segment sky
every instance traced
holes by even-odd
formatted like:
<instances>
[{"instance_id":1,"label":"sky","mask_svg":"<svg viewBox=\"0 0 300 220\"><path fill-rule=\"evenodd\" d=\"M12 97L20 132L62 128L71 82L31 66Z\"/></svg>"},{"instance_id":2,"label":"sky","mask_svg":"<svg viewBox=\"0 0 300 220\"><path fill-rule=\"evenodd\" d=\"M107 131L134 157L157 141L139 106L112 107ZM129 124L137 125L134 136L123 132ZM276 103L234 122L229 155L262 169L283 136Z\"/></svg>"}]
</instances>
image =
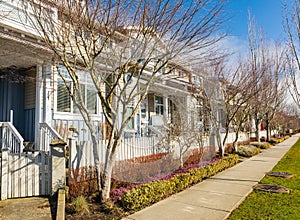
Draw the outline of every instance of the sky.
<instances>
[{"instance_id":1,"label":"sky","mask_svg":"<svg viewBox=\"0 0 300 220\"><path fill-rule=\"evenodd\" d=\"M224 24L224 31L229 35L221 43L228 53L229 52L233 54L230 58L228 64L230 66L235 66L237 59L246 55L248 51L248 12L250 12L251 16L255 21L256 29L262 28L264 36L267 40L274 41L278 41L283 42L286 37L283 27L282 23L283 15L283 1L287 2L289 8L293 0L228 0L225 9L225 16L228 18Z\"/></svg>"},{"instance_id":2,"label":"sky","mask_svg":"<svg viewBox=\"0 0 300 220\"><path fill-rule=\"evenodd\" d=\"M257 25L262 27L265 35L268 38L276 40L285 38L284 31L282 25L282 10L283 0L228 0L225 10L226 10L226 16L230 17L226 23L225 27L230 35L237 38L241 40L247 40L248 11L250 11L251 15L255 20ZM291 0L287 1L291 3Z\"/></svg>"}]
</instances>

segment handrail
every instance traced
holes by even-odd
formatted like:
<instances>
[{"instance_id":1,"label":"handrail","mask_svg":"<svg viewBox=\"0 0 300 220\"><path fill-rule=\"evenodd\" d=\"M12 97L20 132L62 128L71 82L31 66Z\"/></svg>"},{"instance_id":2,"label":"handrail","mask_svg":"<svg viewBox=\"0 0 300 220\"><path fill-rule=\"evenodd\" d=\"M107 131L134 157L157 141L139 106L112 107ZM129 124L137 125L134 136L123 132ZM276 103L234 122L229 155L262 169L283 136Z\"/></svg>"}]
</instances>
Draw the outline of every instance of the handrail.
<instances>
[{"instance_id":1,"label":"handrail","mask_svg":"<svg viewBox=\"0 0 300 220\"><path fill-rule=\"evenodd\" d=\"M57 131L46 123L44 122L42 123L40 123L40 128L44 128L48 130L49 130L49 131L52 135L54 138L63 139Z\"/></svg>"},{"instance_id":2,"label":"handrail","mask_svg":"<svg viewBox=\"0 0 300 220\"><path fill-rule=\"evenodd\" d=\"M165 133L162 133L164 132L160 130L159 127L155 127L151 125L148 125L147 128L155 134L161 137L165 135Z\"/></svg>"},{"instance_id":3,"label":"handrail","mask_svg":"<svg viewBox=\"0 0 300 220\"><path fill-rule=\"evenodd\" d=\"M59 139L63 140L63 139L56 130L51 127L51 126L44 122L39 124L40 130L40 136L38 144L39 150L48 151L49 151L49 147L51 142L55 139Z\"/></svg>"},{"instance_id":4,"label":"handrail","mask_svg":"<svg viewBox=\"0 0 300 220\"><path fill-rule=\"evenodd\" d=\"M21 153L24 147L23 144L24 139L11 122L0 122L1 133L0 136L2 141L1 148L2 149L8 149L13 153Z\"/></svg>"}]
</instances>

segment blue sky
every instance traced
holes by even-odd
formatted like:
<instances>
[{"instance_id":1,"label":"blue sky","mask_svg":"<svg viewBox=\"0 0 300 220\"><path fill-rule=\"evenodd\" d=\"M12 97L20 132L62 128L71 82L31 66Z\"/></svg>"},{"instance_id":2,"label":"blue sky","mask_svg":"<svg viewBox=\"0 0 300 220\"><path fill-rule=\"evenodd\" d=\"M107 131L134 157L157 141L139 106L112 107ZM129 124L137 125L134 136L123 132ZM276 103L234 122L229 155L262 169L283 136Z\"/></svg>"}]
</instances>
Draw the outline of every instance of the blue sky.
<instances>
[{"instance_id":1,"label":"blue sky","mask_svg":"<svg viewBox=\"0 0 300 220\"><path fill-rule=\"evenodd\" d=\"M251 14L255 19L257 25L262 27L267 38L270 38L275 40L284 39L284 31L282 25L282 5L284 0L228 0L225 10L226 10L226 15L229 16L229 20L226 22L225 27L230 35L234 36L241 40L247 40L247 32L248 14L248 10L250 10Z\"/></svg>"},{"instance_id":2,"label":"blue sky","mask_svg":"<svg viewBox=\"0 0 300 220\"><path fill-rule=\"evenodd\" d=\"M234 65L239 57L243 57L247 53L248 49L248 9L251 13L251 17L254 18L257 26L256 28L262 27L264 35L264 37L272 42L279 41L283 42L286 38L282 24L283 4L284 1L289 2L290 5L293 0L227 0L227 4L225 8L225 14L228 18L224 24L225 31L230 35L222 41L222 45L226 50L226 51L234 54L231 56L229 61L229 65Z\"/></svg>"}]
</instances>

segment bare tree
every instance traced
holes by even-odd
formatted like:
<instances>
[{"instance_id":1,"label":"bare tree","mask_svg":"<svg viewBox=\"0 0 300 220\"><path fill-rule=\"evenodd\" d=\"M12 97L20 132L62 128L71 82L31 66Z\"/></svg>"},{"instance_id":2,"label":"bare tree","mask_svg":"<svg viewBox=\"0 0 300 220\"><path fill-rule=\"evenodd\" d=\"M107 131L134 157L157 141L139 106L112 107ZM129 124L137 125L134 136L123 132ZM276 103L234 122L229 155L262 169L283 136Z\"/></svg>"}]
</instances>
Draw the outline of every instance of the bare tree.
<instances>
[{"instance_id":1,"label":"bare tree","mask_svg":"<svg viewBox=\"0 0 300 220\"><path fill-rule=\"evenodd\" d=\"M290 129L292 129L292 132L298 132L300 124L298 107L295 103L291 104L283 103L281 108L275 113L274 118L275 120L271 121L270 126L271 127L278 131L280 135L284 135L289 132Z\"/></svg>"},{"instance_id":2,"label":"bare tree","mask_svg":"<svg viewBox=\"0 0 300 220\"><path fill-rule=\"evenodd\" d=\"M269 140L270 134L269 122L273 119L274 115L279 108L285 97L285 92L286 88L285 84L280 81L282 81L285 67L285 60L283 55L284 51L281 46L277 45L276 44L275 48L271 45L267 45L270 47L264 47L264 53L262 61L263 69L261 78L258 83L259 91L252 103L252 105L254 112L254 117L256 121L256 130L258 131L261 120L265 120L267 135L267 140ZM258 132L256 132L256 138L259 140Z\"/></svg>"},{"instance_id":3,"label":"bare tree","mask_svg":"<svg viewBox=\"0 0 300 220\"><path fill-rule=\"evenodd\" d=\"M250 51L248 60L250 65L248 70L251 72L252 76L258 79L255 86L256 94L250 99L251 107L251 117L255 120L256 139L260 142L260 127L262 120L265 120L267 125L267 139L269 139L269 132L270 134L268 123L273 119L274 115L283 99L285 87L283 83L281 83L286 67L286 61L284 57L285 49L281 44L266 41L261 27L257 33L256 29L256 25L253 19L251 19L249 15L249 29L248 27L249 51Z\"/></svg>"},{"instance_id":4,"label":"bare tree","mask_svg":"<svg viewBox=\"0 0 300 220\"><path fill-rule=\"evenodd\" d=\"M208 57L216 57L215 51L210 48L223 36L216 34L221 23L221 14L223 6L223 1L213 1L207 0L193 1L188 3L184 1L127 1L95 0L79 1L63 0L49 5L43 1L29 0L30 8L34 15L32 22L36 27L47 46L52 50L58 73L63 81L69 94L82 116L91 134L100 190L103 200L109 197L112 170L118 148L126 126L138 111L141 103L147 95L150 87L165 80L170 79L170 73L175 69L168 65L171 61L183 66L195 61L202 62ZM82 94L82 87L80 75L77 71L81 69L89 75L95 92L101 101L102 111L111 131L108 136L106 159L103 174L102 180L97 148L97 139L90 112ZM190 60L192 54L197 55L197 59ZM133 108L128 110L129 104Z\"/></svg>"},{"instance_id":5,"label":"bare tree","mask_svg":"<svg viewBox=\"0 0 300 220\"><path fill-rule=\"evenodd\" d=\"M222 67L217 71L218 76L222 81L224 88L224 113L225 117L224 121L225 125L225 135L222 141L224 146L227 140L229 132L234 131L236 135L234 142L234 146L236 150L237 145L238 135L241 130L243 125L247 121L248 117L247 111L249 110L250 100L257 94L258 90L256 89L259 77L253 75L249 69L247 62L240 61L240 63L236 70L225 69L224 64L220 63Z\"/></svg>"},{"instance_id":6,"label":"bare tree","mask_svg":"<svg viewBox=\"0 0 300 220\"><path fill-rule=\"evenodd\" d=\"M286 84L282 80L284 76L286 67L286 61L284 57L285 50L281 45L277 44L275 48L269 53L270 59L268 63L268 67L267 76L263 76L266 81L264 86L265 88L264 92L266 93L266 98L262 104L264 112L264 119L266 123L267 138L266 138L268 142L270 138L270 123L274 118L275 114L280 108L286 97Z\"/></svg>"},{"instance_id":7,"label":"bare tree","mask_svg":"<svg viewBox=\"0 0 300 220\"><path fill-rule=\"evenodd\" d=\"M300 0L294 0L290 7L286 1L283 5L284 14L283 17L283 25L288 38L287 45L289 50L286 53L286 57L288 65L287 71L287 82L289 86L288 88L292 98L300 109L300 95L298 83L299 82L299 78L300 62L299 57L300 41L299 37L300 31Z\"/></svg>"},{"instance_id":8,"label":"bare tree","mask_svg":"<svg viewBox=\"0 0 300 220\"><path fill-rule=\"evenodd\" d=\"M223 143L221 139L222 116L221 115L224 110L224 93L222 84L219 78L214 75L215 74L210 74L210 77L205 78L202 85L198 86L194 85L193 91L193 95L198 101L200 108L202 124L202 132L208 129L210 133L210 137L211 143L214 143L218 147L219 155L223 157L224 155L224 147ZM207 125L207 121L209 121L209 125ZM210 71L212 70L207 70ZM216 144L215 142L216 139Z\"/></svg>"}]
</instances>

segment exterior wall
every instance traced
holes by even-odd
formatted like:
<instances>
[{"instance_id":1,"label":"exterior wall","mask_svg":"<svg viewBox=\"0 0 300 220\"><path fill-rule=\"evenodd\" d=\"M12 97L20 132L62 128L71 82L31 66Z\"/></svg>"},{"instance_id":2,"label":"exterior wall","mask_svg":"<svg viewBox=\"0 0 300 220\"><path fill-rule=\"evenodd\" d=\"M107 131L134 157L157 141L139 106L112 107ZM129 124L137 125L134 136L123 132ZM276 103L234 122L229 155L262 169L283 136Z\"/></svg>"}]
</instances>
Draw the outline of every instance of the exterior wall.
<instances>
[{"instance_id":1,"label":"exterior wall","mask_svg":"<svg viewBox=\"0 0 300 220\"><path fill-rule=\"evenodd\" d=\"M10 110L13 110L13 124L23 137L27 139L28 141L28 137L25 137L24 132L25 134L24 124L26 123L25 119L24 110L24 84L18 83L13 83L6 79L0 79L0 101L1 105L0 112L0 121L10 121Z\"/></svg>"},{"instance_id":2,"label":"exterior wall","mask_svg":"<svg viewBox=\"0 0 300 220\"><path fill-rule=\"evenodd\" d=\"M46 82L51 88L50 93L53 95L47 100L48 104L44 105L47 109L46 113L48 118L52 121L49 124L60 134L62 138L66 141L69 136L75 137L77 141L90 141L91 139L89 131L80 113L75 113L72 106L69 112L59 112L57 107L58 103L58 82L60 78L58 74L55 66L52 66L52 75L49 79L51 80ZM92 116L97 135L97 139L100 140L102 139L104 134L101 131L103 126L104 117L101 112L101 106L98 99L97 108L97 114L93 114ZM71 132L69 128L77 130L75 132ZM48 97L44 96L43 98L44 100Z\"/></svg>"},{"instance_id":3,"label":"exterior wall","mask_svg":"<svg viewBox=\"0 0 300 220\"><path fill-rule=\"evenodd\" d=\"M24 133L24 137L27 137L29 141L34 141L35 135L35 116L36 96L36 81L35 83L36 75L36 69L34 68L28 71L27 70L26 76L29 77L29 80L25 82L24 101L24 109L25 119L26 123L24 125L25 129Z\"/></svg>"},{"instance_id":4,"label":"exterior wall","mask_svg":"<svg viewBox=\"0 0 300 220\"><path fill-rule=\"evenodd\" d=\"M13 124L23 137L25 141L34 141L35 121L35 108L29 108L29 106L25 104L27 99L24 97L28 96L25 89L26 85L23 83L16 83L10 82L6 79L0 79L0 102L1 106L0 111L0 121L10 121L10 110L13 110Z\"/></svg>"}]
</instances>

